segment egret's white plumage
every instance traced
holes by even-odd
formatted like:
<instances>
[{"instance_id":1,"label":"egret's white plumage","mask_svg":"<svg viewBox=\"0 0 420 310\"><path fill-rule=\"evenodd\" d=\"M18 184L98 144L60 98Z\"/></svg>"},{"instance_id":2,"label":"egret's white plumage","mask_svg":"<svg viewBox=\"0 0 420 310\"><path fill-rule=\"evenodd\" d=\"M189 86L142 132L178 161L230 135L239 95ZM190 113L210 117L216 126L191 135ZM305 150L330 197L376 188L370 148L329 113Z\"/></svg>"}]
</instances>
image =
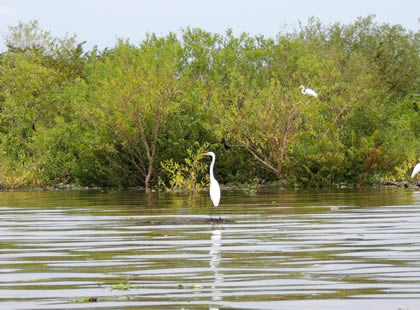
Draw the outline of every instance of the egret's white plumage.
<instances>
[{"instance_id":1,"label":"egret's white plumage","mask_svg":"<svg viewBox=\"0 0 420 310\"><path fill-rule=\"evenodd\" d=\"M318 97L317 93L313 90L309 88L304 88L306 87L302 85L300 86L301 90L302 94L303 94L317 98Z\"/></svg>"},{"instance_id":2,"label":"egret's white plumage","mask_svg":"<svg viewBox=\"0 0 420 310\"><path fill-rule=\"evenodd\" d=\"M415 177L419 172L420 174L420 163L418 163L413 170L411 177L411 178L415 178Z\"/></svg>"},{"instance_id":3,"label":"egret's white plumage","mask_svg":"<svg viewBox=\"0 0 420 310\"><path fill-rule=\"evenodd\" d=\"M214 152L208 152L206 153L201 154L203 155L207 155L212 157L212 161L210 165L210 197L213 203L214 207L218 207L221 195L220 187L218 181L215 179L213 171L216 158L216 156Z\"/></svg>"}]
</instances>

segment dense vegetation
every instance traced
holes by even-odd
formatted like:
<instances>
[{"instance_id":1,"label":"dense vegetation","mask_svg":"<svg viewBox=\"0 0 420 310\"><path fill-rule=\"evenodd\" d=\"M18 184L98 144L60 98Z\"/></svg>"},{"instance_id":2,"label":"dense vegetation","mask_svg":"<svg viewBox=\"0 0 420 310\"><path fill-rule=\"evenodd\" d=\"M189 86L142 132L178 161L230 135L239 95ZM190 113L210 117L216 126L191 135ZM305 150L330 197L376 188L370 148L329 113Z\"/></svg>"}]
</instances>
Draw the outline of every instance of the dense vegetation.
<instances>
[{"instance_id":1,"label":"dense vegetation","mask_svg":"<svg viewBox=\"0 0 420 310\"><path fill-rule=\"evenodd\" d=\"M75 37L56 38L46 31L40 29L36 21L11 27L5 41L8 49L0 54L0 187L15 188L23 186L49 186L61 183L85 186L143 186L148 189L159 186L193 189L205 181L208 161L200 158L199 153L207 148L217 152L216 176L222 184L279 182L291 186L325 186L341 184L371 184L382 179L401 180L407 178L420 153L420 33L406 30L399 25L377 24L371 15L347 25L337 24L325 25L313 18L292 33L279 33L276 38L252 37L246 34L235 36L230 29L224 35L208 33L200 29L185 29L180 37L173 34L163 37L151 34L138 46L122 39L111 49L85 51ZM301 84L316 90L320 98L311 98L302 94L299 88Z\"/></svg>"}]
</instances>

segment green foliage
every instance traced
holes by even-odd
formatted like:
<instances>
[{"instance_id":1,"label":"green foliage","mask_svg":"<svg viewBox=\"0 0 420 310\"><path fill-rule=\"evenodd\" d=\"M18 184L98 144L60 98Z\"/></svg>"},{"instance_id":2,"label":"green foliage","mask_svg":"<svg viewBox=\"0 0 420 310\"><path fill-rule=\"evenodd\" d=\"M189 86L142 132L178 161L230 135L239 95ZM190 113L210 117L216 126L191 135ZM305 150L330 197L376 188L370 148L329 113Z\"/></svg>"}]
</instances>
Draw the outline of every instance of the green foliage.
<instances>
[{"instance_id":1,"label":"green foliage","mask_svg":"<svg viewBox=\"0 0 420 310\"><path fill-rule=\"evenodd\" d=\"M45 184L43 177L42 169L39 165L29 158L29 159L19 162L10 159L3 153L0 157L0 189L16 189L20 188L24 186L41 186Z\"/></svg>"},{"instance_id":2,"label":"green foliage","mask_svg":"<svg viewBox=\"0 0 420 310\"><path fill-rule=\"evenodd\" d=\"M170 191L183 190L192 193L194 193L207 185L209 180L208 176L203 179L203 175L206 170L208 165L202 161L202 153L208 151L209 145L207 142L200 146L197 142L193 148L187 149L186 154L189 156L184 159L185 164L182 164L175 162L171 159L161 162L161 167L163 172L167 177L169 181L169 187L167 186L161 181L166 190Z\"/></svg>"},{"instance_id":3,"label":"green foliage","mask_svg":"<svg viewBox=\"0 0 420 310\"><path fill-rule=\"evenodd\" d=\"M245 34L235 36L230 29L223 35L190 28L186 29L178 39L173 33L161 38L151 33L139 46L122 39L111 49L83 52L83 43L78 43L75 36L57 38L40 28L36 21L11 27L5 38L8 50L0 54L0 187L7 188L74 183L86 186L143 186L147 189L159 185L172 190L195 191L207 181L203 178L208 165L197 155L208 146L217 153L216 175L221 183L259 184L264 182L279 181L294 186L328 186L340 184L371 184L383 179L398 181L407 178L412 167L420 158L420 136L420 33L407 31L398 25L376 24L372 15L346 25L339 24L325 25L313 17L293 33L279 33L275 39ZM319 98L311 99L300 92L299 85L309 86L318 92Z\"/></svg>"},{"instance_id":4,"label":"green foliage","mask_svg":"<svg viewBox=\"0 0 420 310\"><path fill-rule=\"evenodd\" d=\"M178 83L176 76L180 54L180 45L171 34L166 38L159 38L151 36L138 48L122 40L104 61L95 62L91 65L89 79L91 90L91 101L95 103L86 105L88 119L96 129L102 133L105 139L114 141L109 145L110 151L109 162L118 170L124 174L131 185L137 185L143 178L145 187L149 190L149 184L155 165L156 153L158 153L158 139L161 129L172 110L176 108L176 104L178 93Z\"/></svg>"}]
</instances>

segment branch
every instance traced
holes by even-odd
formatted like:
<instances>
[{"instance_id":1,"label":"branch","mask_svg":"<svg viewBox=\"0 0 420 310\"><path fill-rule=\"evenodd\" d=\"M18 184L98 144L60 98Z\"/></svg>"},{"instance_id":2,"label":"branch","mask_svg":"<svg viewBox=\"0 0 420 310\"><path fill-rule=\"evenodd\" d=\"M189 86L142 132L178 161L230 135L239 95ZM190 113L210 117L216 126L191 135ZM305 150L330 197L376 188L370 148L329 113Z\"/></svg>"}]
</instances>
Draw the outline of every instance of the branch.
<instances>
[{"instance_id":1,"label":"branch","mask_svg":"<svg viewBox=\"0 0 420 310\"><path fill-rule=\"evenodd\" d=\"M235 140L249 151L254 157L256 159L266 167L273 171L273 172L277 173L277 171L272 165L268 163L257 155L248 145L247 143L242 142L238 139L234 137Z\"/></svg>"}]
</instances>

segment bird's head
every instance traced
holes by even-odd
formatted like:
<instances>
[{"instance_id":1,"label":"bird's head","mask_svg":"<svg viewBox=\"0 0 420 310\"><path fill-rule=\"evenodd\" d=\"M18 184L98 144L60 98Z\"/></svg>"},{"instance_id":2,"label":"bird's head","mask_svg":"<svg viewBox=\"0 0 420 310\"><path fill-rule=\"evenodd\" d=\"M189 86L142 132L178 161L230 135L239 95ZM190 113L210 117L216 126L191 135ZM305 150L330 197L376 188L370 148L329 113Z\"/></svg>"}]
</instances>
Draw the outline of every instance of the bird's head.
<instances>
[{"instance_id":1,"label":"bird's head","mask_svg":"<svg viewBox=\"0 0 420 310\"><path fill-rule=\"evenodd\" d=\"M299 87L299 88L304 89L306 87L302 85L300 86Z\"/></svg>"},{"instance_id":2,"label":"bird's head","mask_svg":"<svg viewBox=\"0 0 420 310\"><path fill-rule=\"evenodd\" d=\"M210 151L208 152L202 153L199 155L204 155L211 156L211 157L215 156L215 153Z\"/></svg>"}]
</instances>

